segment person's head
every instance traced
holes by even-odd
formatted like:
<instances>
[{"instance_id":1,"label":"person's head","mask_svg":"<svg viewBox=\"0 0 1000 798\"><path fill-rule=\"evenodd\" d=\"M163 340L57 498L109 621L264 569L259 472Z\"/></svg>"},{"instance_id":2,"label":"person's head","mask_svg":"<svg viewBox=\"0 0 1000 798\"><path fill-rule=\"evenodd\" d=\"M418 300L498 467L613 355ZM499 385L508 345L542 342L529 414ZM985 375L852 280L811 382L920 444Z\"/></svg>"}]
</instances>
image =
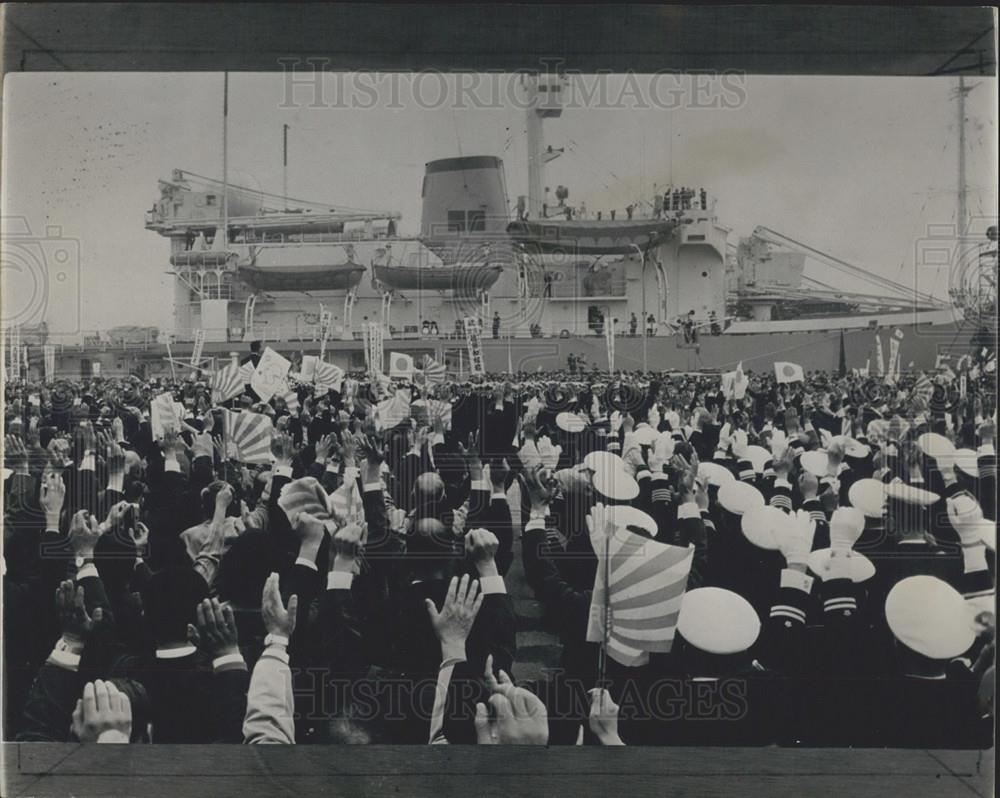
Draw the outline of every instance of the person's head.
<instances>
[{"instance_id":1,"label":"person's head","mask_svg":"<svg viewBox=\"0 0 1000 798\"><path fill-rule=\"evenodd\" d=\"M251 342L250 347L250 351L255 354L260 353L262 344L261 340L256 340Z\"/></svg>"},{"instance_id":2,"label":"person's head","mask_svg":"<svg viewBox=\"0 0 1000 798\"><path fill-rule=\"evenodd\" d=\"M192 568L175 566L154 573L142 593L144 616L156 645L160 647L186 643L188 639L188 624L194 623L196 608L199 602L208 597L209 591L205 579Z\"/></svg>"}]
</instances>

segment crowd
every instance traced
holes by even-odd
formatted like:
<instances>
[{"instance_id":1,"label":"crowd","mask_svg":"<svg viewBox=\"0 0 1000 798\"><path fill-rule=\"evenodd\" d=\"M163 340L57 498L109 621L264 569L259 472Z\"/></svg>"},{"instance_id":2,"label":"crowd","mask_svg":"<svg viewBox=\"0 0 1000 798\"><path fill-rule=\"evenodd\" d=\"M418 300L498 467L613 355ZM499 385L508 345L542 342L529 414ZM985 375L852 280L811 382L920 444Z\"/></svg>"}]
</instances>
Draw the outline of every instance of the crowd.
<instances>
[{"instance_id":1,"label":"crowd","mask_svg":"<svg viewBox=\"0 0 1000 798\"><path fill-rule=\"evenodd\" d=\"M270 462L242 463L227 440L228 422L207 381L108 378L6 385L4 455L4 737L26 741L302 743L456 743L991 747L996 507L995 380L986 373L962 383L913 374L896 381L814 372L789 385L752 373L742 399L721 394L719 375L624 374L581 382L563 373L495 375L433 386L385 385L355 373L327 392L293 382L294 394L261 402L250 388L222 405L271 418ZM628 604L640 594L619 592L609 638L630 618L637 655L626 662L587 634L600 558L593 542L619 532L691 552L671 645L640 632L657 608ZM506 580L517 563L561 646L559 668L532 683L514 683L518 631ZM184 410L177 425L154 437L149 404L167 391Z\"/></svg>"}]
</instances>

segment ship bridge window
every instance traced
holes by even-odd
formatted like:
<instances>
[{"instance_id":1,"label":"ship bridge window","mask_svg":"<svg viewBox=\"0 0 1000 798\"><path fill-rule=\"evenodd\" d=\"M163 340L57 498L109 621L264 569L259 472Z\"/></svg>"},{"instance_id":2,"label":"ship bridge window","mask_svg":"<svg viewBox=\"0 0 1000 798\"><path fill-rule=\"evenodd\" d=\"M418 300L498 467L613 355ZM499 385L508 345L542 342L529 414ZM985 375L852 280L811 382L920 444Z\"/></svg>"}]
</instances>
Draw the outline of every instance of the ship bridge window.
<instances>
[{"instance_id":1,"label":"ship bridge window","mask_svg":"<svg viewBox=\"0 0 1000 798\"><path fill-rule=\"evenodd\" d=\"M210 206L214 206L216 202L216 195L212 194L208 194L205 199L206 205Z\"/></svg>"}]
</instances>

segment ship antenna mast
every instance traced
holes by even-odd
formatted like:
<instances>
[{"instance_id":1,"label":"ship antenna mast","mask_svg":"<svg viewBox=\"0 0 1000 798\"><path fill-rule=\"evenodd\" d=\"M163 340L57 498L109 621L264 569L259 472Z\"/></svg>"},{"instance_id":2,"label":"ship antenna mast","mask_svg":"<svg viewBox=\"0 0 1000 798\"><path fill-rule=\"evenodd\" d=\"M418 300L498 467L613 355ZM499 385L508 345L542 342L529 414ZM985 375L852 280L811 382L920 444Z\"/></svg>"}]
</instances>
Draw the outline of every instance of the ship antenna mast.
<instances>
[{"instance_id":1,"label":"ship antenna mast","mask_svg":"<svg viewBox=\"0 0 1000 798\"><path fill-rule=\"evenodd\" d=\"M227 137L228 131L228 70L224 74L223 111L222 142L223 146L223 183L222 212L223 216L222 233L223 237L222 242L224 246L228 245L228 141Z\"/></svg>"},{"instance_id":2,"label":"ship antenna mast","mask_svg":"<svg viewBox=\"0 0 1000 798\"><path fill-rule=\"evenodd\" d=\"M958 148L958 181L957 214L956 227L959 235L964 234L967 221L967 187L966 164L966 113L965 100L966 96L973 86L966 87L964 76L960 74L957 96L958 124L959 139Z\"/></svg>"}]
</instances>

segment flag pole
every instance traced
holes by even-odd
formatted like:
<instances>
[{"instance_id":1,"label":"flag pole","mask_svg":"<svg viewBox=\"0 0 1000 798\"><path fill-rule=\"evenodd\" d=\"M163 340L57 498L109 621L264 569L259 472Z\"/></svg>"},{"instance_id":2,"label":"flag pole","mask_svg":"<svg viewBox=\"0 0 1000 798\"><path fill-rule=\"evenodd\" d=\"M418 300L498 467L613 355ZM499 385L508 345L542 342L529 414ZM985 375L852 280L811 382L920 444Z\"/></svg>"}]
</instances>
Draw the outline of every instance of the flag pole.
<instances>
[{"instance_id":1,"label":"flag pole","mask_svg":"<svg viewBox=\"0 0 1000 798\"><path fill-rule=\"evenodd\" d=\"M609 569L610 537L605 529L604 576L604 613L603 638L599 654L599 669L597 687L602 690L605 685L607 658L607 649L609 640L611 616L610 599Z\"/></svg>"}]
</instances>

